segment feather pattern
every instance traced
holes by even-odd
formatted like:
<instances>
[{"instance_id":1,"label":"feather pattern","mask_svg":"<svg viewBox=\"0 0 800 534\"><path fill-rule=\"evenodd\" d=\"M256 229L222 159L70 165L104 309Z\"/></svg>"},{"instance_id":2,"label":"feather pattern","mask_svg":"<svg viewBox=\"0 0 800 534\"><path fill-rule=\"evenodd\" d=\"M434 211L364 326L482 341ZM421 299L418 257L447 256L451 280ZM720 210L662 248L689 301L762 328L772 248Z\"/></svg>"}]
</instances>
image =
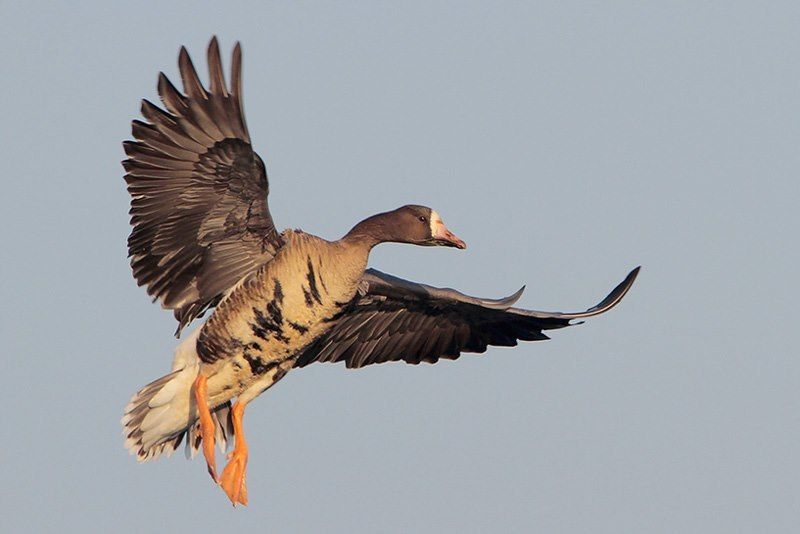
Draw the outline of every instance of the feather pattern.
<instances>
[{"instance_id":1,"label":"feather pattern","mask_svg":"<svg viewBox=\"0 0 800 534\"><path fill-rule=\"evenodd\" d=\"M617 304L629 290L639 272L637 267L599 304L583 312L569 313L534 311L511 307L521 295L522 290L504 299L480 299L446 288L438 288L408 281L369 268L365 274L361 284L367 287L353 299L343 317L324 335L305 350L295 363L296 368L315 362L344 362L348 368L358 368L367 365L392 361L404 361L411 364L434 363L442 359L456 359L464 352L483 353L490 346L516 346L519 340L533 341L550 339L542 331L571 326L573 320L603 313Z\"/></svg>"},{"instance_id":2,"label":"feather pattern","mask_svg":"<svg viewBox=\"0 0 800 534\"><path fill-rule=\"evenodd\" d=\"M128 243L134 277L165 308L172 309L179 324L177 334L192 320L217 303L228 290L272 258L283 242L276 230L267 205L268 181L264 163L252 149L241 106L241 50L238 42L234 50L231 72L231 90L227 90L217 41L214 37L208 48L210 89L205 89L185 48L179 53L179 69L185 93L180 92L162 72L158 79L158 92L165 110L146 100L142 102L142 115L148 122L133 120L132 135L137 140L124 142L126 179L132 199L130 214L133 227Z\"/></svg>"}]
</instances>

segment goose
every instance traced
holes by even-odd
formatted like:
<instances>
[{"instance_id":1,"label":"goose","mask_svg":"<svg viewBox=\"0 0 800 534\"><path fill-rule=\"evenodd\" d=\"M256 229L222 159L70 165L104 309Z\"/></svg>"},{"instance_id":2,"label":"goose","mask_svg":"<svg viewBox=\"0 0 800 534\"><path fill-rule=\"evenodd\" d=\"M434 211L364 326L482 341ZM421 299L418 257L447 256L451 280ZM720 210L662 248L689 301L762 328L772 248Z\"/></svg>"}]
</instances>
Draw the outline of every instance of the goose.
<instances>
[{"instance_id":1,"label":"goose","mask_svg":"<svg viewBox=\"0 0 800 534\"><path fill-rule=\"evenodd\" d=\"M292 370L317 362L343 362L349 369L397 360L415 364L457 359L463 352L484 353L488 346L515 346L518 341L549 340L544 331L575 325L577 320L604 313L621 301L632 285L640 269L636 268L597 305L577 313L543 312L513 307L524 288L502 299L475 298L452 289L432 287L366 268L371 249L386 242L465 249L466 244L446 227L437 211L421 205L408 205L364 219L339 240L330 241L299 230L277 231L267 204L269 185L264 162L253 150L242 108L241 45L234 44L229 87L226 83L217 39L213 36L207 48L208 90L200 81L186 48L180 48L178 63L184 91L180 92L162 72L156 85L164 108L143 99L141 112L145 120L132 120L132 140L124 141L126 181L131 198L131 233L127 243L134 278L163 308L172 310L178 323L176 338L194 320L211 311L210 317L176 346L171 372L138 390L126 407L122 420L126 447L141 462L173 453L185 437L187 456L194 457L201 447L209 473L234 505L249 503L245 481L249 452L242 424L246 405ZM224 453L232 441L234 445L221 476L216 473L215 442Z\"/></svg>"}]
</instances>

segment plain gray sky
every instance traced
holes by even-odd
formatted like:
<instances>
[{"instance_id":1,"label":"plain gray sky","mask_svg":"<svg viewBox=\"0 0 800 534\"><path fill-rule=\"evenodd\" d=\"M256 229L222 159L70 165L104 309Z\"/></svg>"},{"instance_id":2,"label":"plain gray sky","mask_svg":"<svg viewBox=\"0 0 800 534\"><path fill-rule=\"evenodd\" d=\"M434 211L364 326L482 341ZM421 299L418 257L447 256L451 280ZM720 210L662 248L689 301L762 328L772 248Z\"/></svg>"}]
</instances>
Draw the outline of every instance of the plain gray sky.
<instances>
[{"instance_id":1,"label":"plain gray sky","mask_svg":"<svg viewBox=\"0 0 800 534\"><path fill-rule=\"evenodd\" d=\"M2 207L2 432L0 513L4 531L337 532L795 532L800 518L800 365L796 343L800 142L800 9L797 2L468 3L464 2L229 2L46 3L0 3ZM135 285L126 258L128 197L119 160L141 97L154 98L157 71L176 76L178 47L185 43L203 72L209 36L218 34L227 60L235 40L243 42L245 108L254 145L266 161L271 180L271 209L278 224L337 238L364 216L411 202L431 205L470 247L465 251L386 245L375 251L370 264L397 275L493 298L529 285L521 305L537 309L578 310L597 303L634 265L644 265L637 284L618 308L579 327L555 332L553 340L420 367L394 363L351 372L340 365L317 365L292 373L248 409L250 508L234 510L209 480L202 462L177 457L139 466L123 449L118 418L133 391L170 368L175 322Z\"/></svg>"}]
</instances>

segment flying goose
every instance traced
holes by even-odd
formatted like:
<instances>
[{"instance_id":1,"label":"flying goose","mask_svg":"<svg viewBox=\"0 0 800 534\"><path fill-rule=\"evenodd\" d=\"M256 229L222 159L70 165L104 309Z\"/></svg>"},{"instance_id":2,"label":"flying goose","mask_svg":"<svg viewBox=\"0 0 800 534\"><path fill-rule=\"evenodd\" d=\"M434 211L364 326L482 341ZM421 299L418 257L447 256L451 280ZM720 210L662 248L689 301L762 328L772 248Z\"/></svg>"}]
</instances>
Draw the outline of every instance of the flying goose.
<instances>
[{"instance_id":1,"label":"flying goose","mask_svg":"<svg viewBox=\"0 0 800 534\"><path fill-rule=\"evenodd\" d=\"M364 219L338 241L329 241L298 230L277 231L266 204L269 188L264 161L253 151L242 109L241 48L238 42L233 51L230 88L225 81L216 36L208 45L209 89L201 84L185 46L178 55L183 94L161 72L157 87L164 109L144 99L140 110L146 121L132 121L133 141L124 141L126 180L131 199L131 233L128 243L134 277L162 307L173 310L178 325L176 336L193 320L214 308L208 320L178 344L171 372L142 388L128 403L122 421L127 448L141 461L173 453L186 435L187 455L194 456L201 446L209 472L234 504L248 504L245 476L248 451L241 422L246 404L283 377L289 370L316 362L344 362L348 369L397 360L413 364L458 358L462 352L484 352L489 345L514 346L520 341L548 340L543 331L570 326L576 320L607 312L621 300L638 276L638 266L598 305L578 313L541 312L513 307L523 290L503 299L484 299L408 281L366 267L370 249L383 242L397 242L428 246L449 246L463 249L466 245L446 228L436 210L412 204ZM232 435L236 442L221 476L217 476L214 449L215 441L224 452Z\"/></svg>"}]
</instances>

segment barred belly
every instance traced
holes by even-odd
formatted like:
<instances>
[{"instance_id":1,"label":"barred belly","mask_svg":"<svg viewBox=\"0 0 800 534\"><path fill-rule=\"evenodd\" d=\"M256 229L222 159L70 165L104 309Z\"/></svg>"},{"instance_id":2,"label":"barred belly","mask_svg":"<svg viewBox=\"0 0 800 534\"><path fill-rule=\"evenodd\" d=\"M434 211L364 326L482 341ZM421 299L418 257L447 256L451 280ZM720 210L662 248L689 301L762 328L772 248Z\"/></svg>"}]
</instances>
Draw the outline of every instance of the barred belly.
<instances>
[{"instance_id":1,"label":"barred belly","mask_svg":"<svg viewBox=\"0 0 800 534\"><path fill-rule=\"evenodd\" d=\"M302 350L327 331L334 323L356 292L357 280L329 266L322 278L323 257L309 252L302 247L295 247L282 256L276 257L253 278L236 289L218 308L203 328L197 343L197 352L203 363L202 371L208 378L209 405L216 406L234 397L253 398L280 379L291 369Z\"/></svg>"}]
</instances>

